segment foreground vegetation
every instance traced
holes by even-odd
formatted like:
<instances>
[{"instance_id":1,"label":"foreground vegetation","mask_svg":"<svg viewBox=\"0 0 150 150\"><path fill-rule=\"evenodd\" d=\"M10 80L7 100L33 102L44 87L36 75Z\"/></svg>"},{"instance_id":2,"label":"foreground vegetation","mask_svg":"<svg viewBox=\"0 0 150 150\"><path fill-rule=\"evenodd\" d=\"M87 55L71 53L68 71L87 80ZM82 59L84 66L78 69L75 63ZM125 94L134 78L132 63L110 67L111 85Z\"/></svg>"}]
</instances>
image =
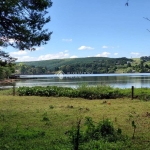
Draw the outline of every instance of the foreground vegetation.
<instances>
[{"instance_id":1,"label":"foreground vegetation","mask_svg":"<svg viewBox=\"0 0 150 150\"><path fill-rule=\"evenodd\" d=\"M149 101L145 101L136 99L132 100L129 98L107 99L100 100L96 99L92 101L80 98L59 97L31 96L12 96L12 89L8 90L1 90L0 93L0 140L0 149L16 149L14 150L27 149L29 150L34 149L39 150L43 149L52 150L69 150L74 149L85 150L89 150L93 149L98 150L113 150L117 149L120 150L129 149L138 150L149 149L150 145L150 135L149 131L150 121L149 119L150 115L150 105Z\"/></svg>"},{"instance_id":2,"label":"foreground vegetation","mask_svg":"<svg viewBox=\"0 0 150 150\"><path fill-rule=\"evenodd\" d=\"M136 98L144 100L150 100L150 89L148 88L137 88L133 90L133 95L132 93L132 89L124 89L114 88L110 86L89 86L85 84L80 86L76 89L66 87L48 86L44 87L40 86L30 87L19 87L17 91L19 96L47 96L66 97L78 98L93 99L108 99L125 98Z\"/></svg>"}]
</instances>

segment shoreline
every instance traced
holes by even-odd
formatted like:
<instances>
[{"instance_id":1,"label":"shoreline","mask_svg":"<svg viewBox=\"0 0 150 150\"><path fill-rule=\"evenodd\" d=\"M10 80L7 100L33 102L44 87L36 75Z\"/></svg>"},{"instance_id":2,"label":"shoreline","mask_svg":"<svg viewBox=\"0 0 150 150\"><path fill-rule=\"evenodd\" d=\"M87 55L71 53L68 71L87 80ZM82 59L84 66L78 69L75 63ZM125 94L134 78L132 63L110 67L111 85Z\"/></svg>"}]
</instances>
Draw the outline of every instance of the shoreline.
<instances>
[{"instance_id":1,"label":"shoreline","mask_svg":"<svg viewBox=\"0 0 150 150\"><path fill-rule=\"evenodd\" d=\"M3 79L5 80L0 80L0 84L14 84L16 80L17 81L19 79Z\"/></svg>"}]
</instances>

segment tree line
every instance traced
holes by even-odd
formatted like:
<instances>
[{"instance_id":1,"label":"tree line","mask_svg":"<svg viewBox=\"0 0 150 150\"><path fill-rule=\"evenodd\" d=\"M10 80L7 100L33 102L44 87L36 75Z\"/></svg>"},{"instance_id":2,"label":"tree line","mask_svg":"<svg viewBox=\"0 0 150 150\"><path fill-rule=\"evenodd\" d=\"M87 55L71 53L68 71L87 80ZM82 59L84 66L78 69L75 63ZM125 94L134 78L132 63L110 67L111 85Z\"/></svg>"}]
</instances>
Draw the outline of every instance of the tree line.
<instances>
[{"instance_id":1,"label":"tree line","mask_svg":"<svg viewBox=\"0 0 150 150\"><path fill-rule=\"evenodd\" d=\"M62 62L57 64L55 59L55 67L51 62L51 65L50 63L50 59L48 62L47 60L47 64L50 64L50 65L46 65L46 61L45 62L44 64L45 66L37 66L36 63L40 64L38 63L40 62L31 62L26 64L25 62L17 64L17 68L20 72L20 74L48 74L55 73L58 71L62 71L66 74L71 74L92 73L96 74L101 73L114 73L118 70L116 69L126 69L132 61L132 59L129 59L124 57L122 58L79 58L74 61L74 59L69 59L68 63L66 63L66 59L60 61ZM60 62L59 58L57 61L58 62ZM52 62L53 62L53 60L51 61Z\"/></svg>"},{"instance_id":2,"label":"tree line","mask_svg":"<svg viewBox=\"0 0 150 150\"><path fill-rule=\"evenodd\" d=\"M136 61L133 59L129 59L125 57L119 58L107 58L99 57L101 58L92 57L90 58L85 58L67 59L49 60L45 61L31 62L17 63L16 69L20 71L18 72L21 74L31 74L29 75L36 74L54 74L58 72L58 71L62 71L66 74L93 74L112 73L146 73L150 72L150 65L149 61L145 61L142 59L138 59L138 61Z\"/></svg>"}]
</instances>

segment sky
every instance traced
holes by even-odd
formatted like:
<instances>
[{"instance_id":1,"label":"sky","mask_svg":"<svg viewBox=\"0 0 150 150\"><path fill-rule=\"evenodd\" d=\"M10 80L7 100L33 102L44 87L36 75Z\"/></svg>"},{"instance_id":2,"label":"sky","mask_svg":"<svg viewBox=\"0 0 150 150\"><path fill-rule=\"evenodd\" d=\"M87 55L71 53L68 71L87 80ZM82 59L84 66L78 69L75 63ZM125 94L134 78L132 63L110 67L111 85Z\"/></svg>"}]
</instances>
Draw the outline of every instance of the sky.
<instances>
[{"instance_id":1,"label":"sky","mask_svg":"<svg viewBox=\"0 0 150 150\"><path fill-rule=\"evenodd\" d=\"M44 27L53 32L50 40L47 44L40 47L36 47L36 51L22 51L11 47L3 48L4 51L9 53L13 57L18 58L18 62L30 61L34 61L54 59L72 58L95 57L103 57L118 58L122 57L133 58L138 58L142 56L150 56L150 21L143 18L150 18L150 13L149 9L150 5L150 0L129 0L129 7L125 6L126 0L65 0L52 0L53 6L48 9L48 14L51 18L51 21Z\"/></svg>"}]
</instances>

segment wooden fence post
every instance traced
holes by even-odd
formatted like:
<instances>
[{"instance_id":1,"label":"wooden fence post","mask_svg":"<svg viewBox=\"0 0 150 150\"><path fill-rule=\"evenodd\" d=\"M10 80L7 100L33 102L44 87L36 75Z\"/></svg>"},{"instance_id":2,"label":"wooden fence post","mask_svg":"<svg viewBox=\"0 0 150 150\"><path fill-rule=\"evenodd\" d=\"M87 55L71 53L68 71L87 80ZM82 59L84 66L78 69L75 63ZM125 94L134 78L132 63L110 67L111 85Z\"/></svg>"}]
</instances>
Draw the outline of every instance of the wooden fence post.
<instances>
[{"instance_id":1,"label":"wooden fence post","mask_svg":"<svg viewBox=\"0 0 150 150\"><path fill-rule=\"evenodd\" d=\"M134 97L134 86L132 86L131 90L132 88L132 101Z\"/></svg>"}]
</instances>

